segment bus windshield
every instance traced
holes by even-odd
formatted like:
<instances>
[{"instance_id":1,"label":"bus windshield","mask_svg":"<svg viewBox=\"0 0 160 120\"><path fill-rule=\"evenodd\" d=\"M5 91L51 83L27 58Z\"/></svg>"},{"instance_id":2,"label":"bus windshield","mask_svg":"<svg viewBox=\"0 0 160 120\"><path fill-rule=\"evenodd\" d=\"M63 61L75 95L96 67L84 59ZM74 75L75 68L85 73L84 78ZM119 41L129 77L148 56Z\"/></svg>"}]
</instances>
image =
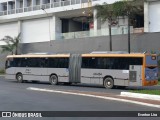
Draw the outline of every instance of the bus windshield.
<instances>
[{"instance_id":1,"label":"bus windshield","mask_svg":"<svg viewBox=\"0 0 160 120\"><path fill-rule=\"evenodd\" d=\"M149 80L154 80L158 79L158 70L157 61L157 57L155 56L146 56L146 67L145 72L146 80L151 81Z\"/></svg>"}]
</instances>

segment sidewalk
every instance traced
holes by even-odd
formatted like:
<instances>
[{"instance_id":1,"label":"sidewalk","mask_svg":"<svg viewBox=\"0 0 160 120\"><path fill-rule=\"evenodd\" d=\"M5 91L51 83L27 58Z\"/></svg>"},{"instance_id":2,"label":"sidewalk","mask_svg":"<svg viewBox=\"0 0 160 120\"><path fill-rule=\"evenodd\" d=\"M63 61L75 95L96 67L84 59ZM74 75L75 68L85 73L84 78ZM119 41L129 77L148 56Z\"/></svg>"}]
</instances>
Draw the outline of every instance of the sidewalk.
<instances>
[{"instance_id":1,"label":"sidewalk","mask_svg":"<svg viewBox=\"0 0 160 120\"><path fill-rule=\"evenodd\" d=\"M156 95L146 94L139 93L129 92L121 92L121 96L134 98L145 99L149 100L153 100L160 101L160 95Z\"/></svg>"}]
</instances>

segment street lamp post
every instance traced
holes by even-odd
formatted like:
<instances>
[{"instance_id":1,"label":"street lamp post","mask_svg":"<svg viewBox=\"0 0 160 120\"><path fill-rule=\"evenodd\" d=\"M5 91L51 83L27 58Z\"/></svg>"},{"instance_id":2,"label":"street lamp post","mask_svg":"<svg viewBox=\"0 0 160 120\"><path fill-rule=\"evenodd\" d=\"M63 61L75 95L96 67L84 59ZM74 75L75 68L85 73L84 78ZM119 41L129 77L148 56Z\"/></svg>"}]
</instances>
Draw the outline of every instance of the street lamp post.
<instances>
[{"instance_id":1,"label":"street lamp post","mask_svg":"<svg viewBox=\"0 0 160 120\"><path fill-rule=\"evenodd\" d=\"M50 28L50 19L48 14L44 8L41 8L46 14L48 18L49 22L48 23L48 28L49 36L50 46L52 46L51 41L51 36L50 31L51 33Z\"/></svg>"},{"instance_id":2,"label":"street lamp post","mask_svg":"<svg viewBox=\"0 0 160 120\"><path fill-rule=\"evenodd\" d=\"M127 14L128 16L128 53L130 53L130 14L129 10Z\"/></svg>"},{"instance_id":3,"label":"street lamp post","mask_svg":"<svg viewBox=\"0 0 160 120\"><path fill-rule=\"evenodd\" d=\"M110 20L109 27L109 39L110 51L112 51L112 35L111 32L112 34L111 29L111 22Z\"/></svg>"},{"instance_id":4,"label":"street lamp post","mask_svg":"<svg viewBox=\"0 0 160 120\"><path fill-rule=\"evenodd\" d=\"M112 24L112 15L113 11L110 11L110 14L108 19L109 23L108 21L109 25L109 39L110 51L112 51L112 28L111 30Z\"/></svg>"}]
</instances>

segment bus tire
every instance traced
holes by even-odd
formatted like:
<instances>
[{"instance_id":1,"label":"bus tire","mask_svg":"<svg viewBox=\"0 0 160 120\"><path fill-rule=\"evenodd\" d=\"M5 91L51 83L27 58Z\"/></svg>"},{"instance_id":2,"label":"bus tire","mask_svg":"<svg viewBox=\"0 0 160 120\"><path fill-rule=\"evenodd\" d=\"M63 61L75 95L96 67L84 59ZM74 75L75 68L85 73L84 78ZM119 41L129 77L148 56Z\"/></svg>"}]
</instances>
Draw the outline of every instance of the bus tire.
<instances>
[{"instance_id":1,"label":"bus tire","mask_svg":"<svg viewBox=\"0 0 160 120\"><path fill-rule=\"evenodd\" d=\"M19 72L16 76L16 79L18 83L22 83L23 81L23 75L20 73Z\"/></svg>"},{"instance_id":2,"label":"bus tire","mask_svg":"<svg viewBox=\"0 0 160 120\"><path fill-rule=\"evenodd\" d=\"M49 79L51 85L57 85L58 83L58 77L55 75L51 75L50 77L50 81Z\"/></svg>"},{"instance_id":3,"label":"bus tire","mask_svg":"<svg viewBox=\"0 0 160 120\"><path fill-rule=\"evenodd\" d=\"M112 89L114 86L114 80L110 77L106 77L104 80L104 87L108 89Z\"/></svg>"}]
</instances>

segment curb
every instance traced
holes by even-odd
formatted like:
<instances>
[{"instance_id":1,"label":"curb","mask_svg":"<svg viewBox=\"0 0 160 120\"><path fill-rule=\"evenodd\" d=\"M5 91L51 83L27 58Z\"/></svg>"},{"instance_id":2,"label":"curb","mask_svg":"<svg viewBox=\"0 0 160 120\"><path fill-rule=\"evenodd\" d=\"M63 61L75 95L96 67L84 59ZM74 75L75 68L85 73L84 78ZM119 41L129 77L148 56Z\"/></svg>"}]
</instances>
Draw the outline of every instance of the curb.
<instances>
[{"instance_id":1,"label":"curb","mask_svg":"<svg viewBox=\"0 0 160 120\"><path fill-rule=\"evenodd\" d=\"M5 75L0 75L0 77L5 77Z\"/></svg>"},{"instance_id":2,"label":"curb","mask_svg":"<svg viewBox=\"0 0 160 120\"><path fill-rule=\"evenodd\" d=\"M135 98L145 99L152 100L156 100L160 101L160 95L151 95L138 93L126 92L121 92L120 96L130 97Z\"/></svg>"}]
</instances>

